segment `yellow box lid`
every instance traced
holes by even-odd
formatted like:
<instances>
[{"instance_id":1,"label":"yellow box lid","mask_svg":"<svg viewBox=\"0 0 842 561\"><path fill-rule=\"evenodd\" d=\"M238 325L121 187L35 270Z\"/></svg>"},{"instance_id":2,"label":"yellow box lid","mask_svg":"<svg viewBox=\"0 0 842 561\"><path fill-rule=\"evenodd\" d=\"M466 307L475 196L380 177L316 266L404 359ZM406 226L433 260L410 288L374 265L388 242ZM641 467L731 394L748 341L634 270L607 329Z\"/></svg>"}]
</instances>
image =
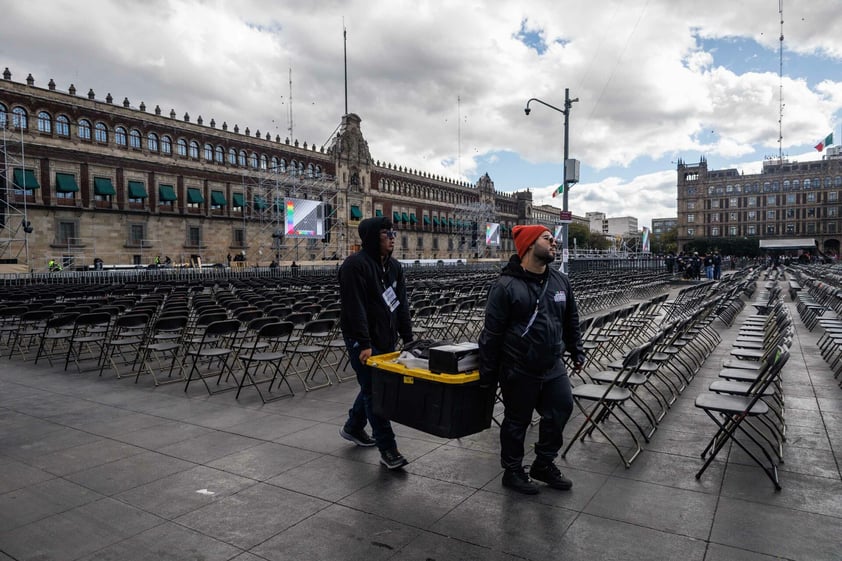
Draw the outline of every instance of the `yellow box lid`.
<instances>
[{"instance_id":1,"label":"yellow box lid","mask_svg":"<svg viewBox=\"0 0 842 561\"><path fill-rule=\"evenodd\" d=\"M478 370L457 374L437 374L425 369L415 368L411 368L397 362L396 361L401 352L393 352L384 354L371 356L366 363L369 366L400 375L423 379L434 382L448 384L465 384L471 382L479 381L479 372Z\"/></svg>"}]
</instances>

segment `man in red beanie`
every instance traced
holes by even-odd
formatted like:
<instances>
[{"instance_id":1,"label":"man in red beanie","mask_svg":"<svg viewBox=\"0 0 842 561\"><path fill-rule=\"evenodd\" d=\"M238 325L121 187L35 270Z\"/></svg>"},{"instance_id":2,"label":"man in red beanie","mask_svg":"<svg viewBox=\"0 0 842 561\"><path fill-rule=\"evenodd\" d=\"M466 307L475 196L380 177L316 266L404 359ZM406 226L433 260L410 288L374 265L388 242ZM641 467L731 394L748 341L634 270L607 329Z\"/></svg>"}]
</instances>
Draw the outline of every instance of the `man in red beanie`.
<instances>
[{"instance_id":1,"label":"man in red beanie","mask_svg":"<svg viewBox=\"0 0 842 561\"><path fill-rule=\"evenodd\" d=\"M548 265L555 261L556 242L552 233L542 225L519 225L512 229L517 255L513 255L489 293L486 306L484 326L479 339L481 385L495 385L499 379L505 410L500 434L501 448L501 464L505 471L502 480L503 486L525 494L535 494L540 491L531 479L543 482L553 489L569 490L573 483L562 474L554 462L563 443L563 430L572 412L573 402L571 386L562 357L565 350L572 355L576 370L581 369L585 359L579 328L579 317L569 278ZM523 465L525 437L535 410L541 415L534 459L528 475Z\"/></svg>"}]
</instances>

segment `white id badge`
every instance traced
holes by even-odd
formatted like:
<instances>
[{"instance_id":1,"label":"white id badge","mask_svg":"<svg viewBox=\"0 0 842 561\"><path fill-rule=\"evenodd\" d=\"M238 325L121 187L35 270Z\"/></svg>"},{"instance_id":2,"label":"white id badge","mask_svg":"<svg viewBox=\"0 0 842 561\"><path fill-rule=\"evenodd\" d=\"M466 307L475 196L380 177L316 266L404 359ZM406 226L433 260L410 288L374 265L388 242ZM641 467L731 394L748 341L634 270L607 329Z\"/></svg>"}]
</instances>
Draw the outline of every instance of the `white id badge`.
<instances>
[{"instance_id":1,"label":"white id badge","mask_svg":"<svg viewBox=\"0 0 842 561\"><path fill-rule=\"evenodd\" d=\"M400 304L396 294L393 288L389 287L381 294L386 304L390 311L394 311Z\"/></svg>"}]
</instances>

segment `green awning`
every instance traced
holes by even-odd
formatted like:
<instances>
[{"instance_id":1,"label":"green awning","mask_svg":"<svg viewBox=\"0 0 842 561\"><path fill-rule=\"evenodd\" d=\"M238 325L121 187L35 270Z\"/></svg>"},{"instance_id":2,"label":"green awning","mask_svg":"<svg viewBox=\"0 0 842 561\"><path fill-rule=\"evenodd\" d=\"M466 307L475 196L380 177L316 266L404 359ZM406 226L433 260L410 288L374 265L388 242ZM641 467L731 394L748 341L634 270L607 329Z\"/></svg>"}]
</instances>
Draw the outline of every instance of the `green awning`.
<instances>
[{"instance_id":1,"label":"green awning","mask_svg":"<svg viewBox=\"0 0 842 561\"><path fill-rule=\"evenodd\" d=\"M202 193L200 189L196 188L187 188L187 200L188 204L200 204L204 202L204 198Z\"/></svg>"},{"instance_id":2,"label":"green awning","mask_svg":"<svg viewBox=\"0 0 842 561\"><path fill-rule=\"evenodd\" d=\"M454 220L451 218L449 218L448 221L448 225L452 227L455 225Z\"/></svg>"},{"instance_id":3,"label":"green awning","mask_svg":"<svg viewBox=\"0 0 842 561\"><path fill-rule=\"evenodd\" d=\"M393 211L393 222L395 222L396 223L401 221L401 217L399 212L395 211L394 213Z\"/></svg>"},{"instance_id":4,"label":"green awning","mask_svg":"<svg viewBox=\"0 0 842 561\"><path fill-rule=\"evenodd\" d=\"M463 223L461 220L457 220L456 223L457 228L459 228L463 227L464 224Z\"/></svg>"},{"instance_id":5,"label":"green awning","mask_svg":"<svg viewBox=\"0 0 842 561\"><path fill-rule=\"evenodd\" d=\"M438 226L439 224L439 220L437 216L435 216L432 218L432 222L434 226Z\"/></svg>"},{"instance_id":6,"label":"green awning","mask_svg":"<svg viewBox=\"0 0 842 561\"><path fill-rule=\"evenodd\" d=\"M135 181L128 181L128 195L130 199L143 199L148 197L148 195L143 182Z\"/></svg>"},{"instance_id":7,"label":"green awning","mask_svg":"<svg viewBox=\"0 0 842 561\"><path fill-rule=\"evenodd\" d=\"M245 206L244 197L242 193L233 193L232 195L233 207L239 207L241 208Z\"/></svg>"},{"instance_id":8,"label":"green awning","mask_svg":"<svg viewBox=\"0 0 842 561\"><path fill-rule=\"evenodd\" d=\"M170 202L177 201L177 196L174 189L172 185L166 184L159 184L159 200L163 202Z\"/></svg>"},{"instance_id":9,"label":"green awning","mask_svg":"<svg viewBox=\"0 0 842 561\"><path fill-rule=\"evenodd\" d=\"M113 184L109 178L104 178L94 177L94 194L102 196L112 196L116 194Z\"/></svg>"},{"instance_id":10,"label":"green awning","mask_svg":"<svg viewBox=\"0 0 842 561\"><path fill-rule=\"evenodd\" d=\"M264 198L260 196L254 196L253 205L256 210L265 210L268 208L268 204Z\"/></svg>"},{"instance_id":11,"label":"green awning","mask_svg":"<svg viewBox=\"0 0 842 561\"><path fill-rule=\"evenodd\" d=\"M274 206L277 212L282 214L285 210L285 203L284 199L276 198L274 201Z\"/></svg>"},{"instance_id":12,"label":"green awning","mask_svg":"<svg viewBox=\"0 0 842 561\"><path fill-rule=\"evenodd\" d=\"M409 217L409 220L410 224L415 224L418 222L415 213L411 213Z\"/></svg>"},{"instance_id":13,"label":"green awning","mask_svg":"<svg viewBox=\"0 0 842 561\"><path fill-rule=\"evenodd\" d=\"M223 192L222 191L212 190L211 193L211 204L215 206L227 206L227 201Z\"/></svg>"},{"instance_id":14,"label":"green awning","mask_svg":"<svg viewBox=\"0 0 842 561\"><path fill-rule=\"evenodd\" d=\"M39 189L40 187L33 170L18 168L13 170L13 179L15 187L25 190Z\"/></svg>"},{"instance_id":15,"label":"green awning","mask_svg":"<svg viewBox=\"0 0 842 561\"><path fill-rule=\"evenodd\" d=\"M379 209L375 211L375 216L378 217L382 217L383 215L382 210Z\"/></svg>"},{"instance_id":16,"label":"green awning","mask_svg":"<svg viewBox=\"0 0 842 561\"><path fill-rule=\"evenodd\" d=\"M430 221L430 217L426 215L424 215L422 221L423 221L423 225L430 225L431 223Z\"/></svg>"},{"instance_id":17,"label":"green awning","mask_svg":"<svg viewBox=\"0 0 842 561\"><path fill-rule=\"evenodd\" d=\"M56 173L56 188L57 192L69 193L72 192L78 192L79 188L76 183L74 175L63 173Z\"/></svg>"},{"instance_id":18,"label":"green awning","mask_svg":"<svg viewBox=\"0 0 842 561\"><path fill-rule=\"evenodd\" d=\"M407 214L405 212L401 214L401 220L403 223L407 223L409 222L409 218Z\"/></svg>"},{"instance_id":19,"label":"green awning","mask_svg":"<svg viewBox=\"0 0 842 561\"><path fill-rule=\"evenodd\" d=\"M352 205L350 208L351 219L358 220L362 219L362 213L359 207L360 206Z\"/></svg>"}]
</instances>

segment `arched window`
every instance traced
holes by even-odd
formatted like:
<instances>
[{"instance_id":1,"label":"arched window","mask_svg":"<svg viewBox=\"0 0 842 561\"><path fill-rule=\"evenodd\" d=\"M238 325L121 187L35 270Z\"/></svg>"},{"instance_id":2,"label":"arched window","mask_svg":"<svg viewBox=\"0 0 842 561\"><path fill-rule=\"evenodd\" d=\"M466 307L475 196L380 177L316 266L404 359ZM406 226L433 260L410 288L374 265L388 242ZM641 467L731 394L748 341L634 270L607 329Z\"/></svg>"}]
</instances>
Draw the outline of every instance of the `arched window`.
<instances>
[{"instance_id":1,"label":"arched window","mask_svg":"<svg viewBox=\"0 0 842 561\"><path fill-rule=\"evenodd\" d=\"M172 155L172 141L170 137L165 134L161 139L161 152L166 155Z\"/></svg>"},{"instance_id":2,"label":"arched window","mask_svg":"<svg viewBox=\"0 0 842 561\"><path fill-rule=\"evenodd\" d=\"M5 127L5 126L7 122L7 113L8 109L7 108L4 104L0 103L0 127Z\"/></svg>"},{"instance_id":3,"label":"arched window","mask_svg":"<svg viewBox=\"0 0 842 561\"><path fill-rule=\"evenodd\" d=\"M322 174L322 170L320 166L316 164L315 169L315 177L320 178Z\"/></svg>"},{"instance_id":4,"label":"arched window","mask_svg":"<svg viewBox=\"0 0 842 561\"><path fill-rule=\"evenodd\" d=\"M61 115L56 118L56 131L57 135L65 137L70 137L70 123L69 118L64 115Z\"/></svg>"},{"instance_id":5,"label":"arched window","mask_svg":"<svg viewBox=\"0 0 842 561\"><path fill-rule=\"evenodd\" d=\"M78 135L80 139L85 140L91 140L91 122L85 119L81 119L78 123Z\"/></svg>"},{"instance_id":6,"label":"arched window","mask_svg":"<svg viewBox=\"0 0 842 561\"><path fill-rule=\"evenodd\" d=\"M12 112L12 123L13 127L21 129L28 129L28 117L27 113L25 109L21 107L15 107Z\"/></svg>"},{"instance_id":7,"label":"arched window","mask_svg":"<svg viewBox=\"0 0 842 561\"><path fill-rule=\"evenodd\" d=\"M268 159L266 155L261 155L260 158L260 167L263 171L268 169Z\"/></svg>"},{"instance_id":8,"label":"arched window","mask_svg":"<svg viewBox=\"0 0 842 561\"><path fill-rule=\"evenodd\" d=\"M300 162L298 165L298 175L301 176L304 174L304 166L303 162Z\"/></svg>"},{"instance_id":9,"label":"arched window","mask_svg":"<svg viewBox=\"0 0 842 561\"><path fill-rule=\"evenodd\" d=\"M132 149L141 149L141 136L140 132L136 129L131 129L129 136L129 144Z\"/></svg>"},{"instance_id":10,"label":"arched window","mask_svg":"<svg viewBox=\"0 0 842 561\"><path fill-rule=\"evenodd\" d=\"M204 155L204 159L209 162L213 161L213 154L214 150L212 145L208 143L206 143L203 148Z\"/></svg>"},{"instance_id":11,"label":"arched window","mask_svg":"<svg viewBox=\"0 0 842 561\"><path fill-rule=\"evenodd\" d=\"M247 156L245 150L240 150L238 156L238 162L239 166L244 167L246 167L247 163Z\"/></svg>"},{"instance_id":12,"label":"arched window","mask_svg":"<svg viewBox=\"0 0 842 561\"><path fill-rule=\"evenodd\" d=\"M290 162L289 169L289 174L294 177L297 173L297 163L294 159Z\"/></svg>"},{"instance_id":13,"label":"arched window","mask_svg":"<svg viewBox=\"0 0 842 561\"><path fill-rule=\"evenodd\" d=\"M220 164L224 164L224 148L221 146L217 146L215 150L215 159L216 163Z\"/></svg>"},{"instance_id":14,"label":"arched window","mask_svg":"<svg viewBox=\"0 0 842 561\"><path fill-rule=\"evenodd\" d=\"M52 132L52 120L51 116L48 112L42 111L38 113L37 124L39 132L49 134Z\"/></svg>"},{"instance_id":15,"label":"arched window","mask_svg":"<svg viewBox=\"0 0 842 561\"><path fill-rule=\"evenodd\" d=\"M94 138L96 142L106 144L108 140L107 128L105 124L101 122L96 122L94 129Z\"/></svg>"},{"instance_id":16,"label":"arched window","mask_svg":"<svg viewBox=\"0 0 842 561\"><path fill-rule=\"evenodd\" d=\"M229 164L234 165L238 164L237 163L237 154L235 149L231 148L230 148L228 152L228 160Z\"/></svg>"},{"instance_id":17,"label":"arched window","mask_svg":"<svg viewBox=\"0 0 842 561\"><path fill-rule=\"evenodd\" d=\"M150 152L159 152L159 143L157 134L150 132L147 136L147 147Z\"/></svg>"},{"instance_id":18,"label":"arched window","mask_svg":"<svg viewBox=\"0 0 842 561\"><path fill-rule=\"evenodd\" d=\"M279 162L278 169L279 172L285 173L287 168L285 159L281 158Z\"/></svg>"},{"instance_id":19,"label":"arched window","mask_svg":"<svg viewBox=\"0 0 842 561\"><path fill-rule=\"evenodd\" d=\"M193 159L199 159L199 143L195 140L190 142L190 158Z\"/></svg>"},{"instance_id":20,"label":"arched window","mask_svg":"<svg viewBox=\"0 0 842 561\"><path fill-rule=\"evenodd\" d=\"M115 143L119 146L123 147L127 146L127 133L125 128L121 126L115 127Z\"/></svg>"},{"instance_id":21,"label":"arched window","mask_svg":"<svg viewBox=\"0 0 842 561\"><path fill-rule=\"evenodd\" d=\"M309 178L313 178L314 176L314 167L312 163L311 163L307 165L307 177Z\"/></svg>"},{"instance_id":22,"label":"arched window","mask_svg":"<svg viewBox=\"0 0 842 561\"><path fill-rule=\"evenodd\" d=\"M177 155L183 157L187 157L187 144L186 140L180 138L177 142Z\"/></svg>"},{"instance_id":23,"label":"arched window","mask_svg":"<svg viewBox=\"0 0 842 561\"><path fill-rule=\"evenodd\" d=\"M250 166L255 169L257 169L259 165L258 160L258 155L255 153L251 153L249 160L250 160Z\"/></svg>"},{"instance_id":24,"label":"arched window","mask_svg":"<svg viewBox=\"0 0 842 561\"><path fill-rule=\"evenodd\" d=\"M811 181L809 178L805 178L803 181L803 188L806 190L811 188Z\"/></svg>"}]
</instances>

